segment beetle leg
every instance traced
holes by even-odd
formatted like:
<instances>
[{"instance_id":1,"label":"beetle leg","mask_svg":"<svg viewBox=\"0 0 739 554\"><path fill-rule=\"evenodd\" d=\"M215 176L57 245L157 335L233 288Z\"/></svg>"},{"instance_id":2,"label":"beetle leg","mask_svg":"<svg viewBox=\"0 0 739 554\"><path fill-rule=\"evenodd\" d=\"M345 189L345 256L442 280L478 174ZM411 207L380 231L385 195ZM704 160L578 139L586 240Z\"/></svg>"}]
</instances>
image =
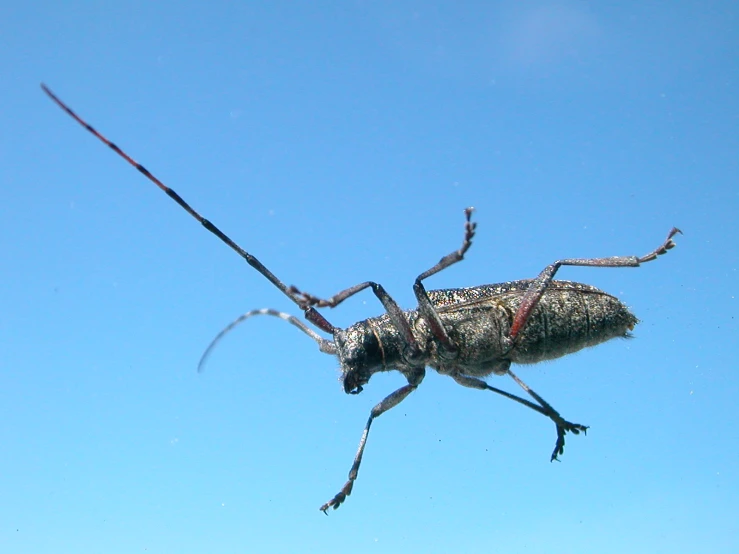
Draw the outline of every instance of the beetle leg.
<instances>
[{"instance_id":1,"label":"beetle leg","mask_svg":"<svg viewBox=\"0 0 739 554\"><path fill-rule=\"evenodd\" d=\"M515 340L525 326L526 322L558 270L562 266L615 267L637 267L644 263L651 261L664 254L675 246L672 236L682 232L678 229L673 227L670 231L665 241L656 249L642 257L632 256L616 256L604 258L578 259L580 258L559 260L546 267L532 283L524 295L513 322L510 333L511 344L515 346Z\"/></svg>"},{"instance_id":2,"label":"beetle leg","mask_svg":"<svg viewBox=\"0 0 739 554\"><path fill-rule=\"evenodd\" d=\"M383 399L383 400L373 407L364 429L347 481L340 491L329 501L319 508L326 514L329 508L337 509L346 499L351 493L354 482L357 478L368 436L370 428L374 419L400 403L412 392L416 389L423 379L425 375L425 369L419 368L410 376L408 384L398 389Z\"/></svg>"},{"instance_id":3,"label":"beetle leg","mask_svg":"<svg viewBox=\"0 0 739 554\"><path fill-rule=\"evenodd\" d=\"M545 414L555 423L557 430L557 440L551 456L550 461L556 461L559 455L563 454L565 442L565 435L568 431L578 435L581 431L586 435L588 427L580 424L572 423L563 419L559 413L553 407L521 380L508 368L507 372L516 382L520 386L540 404L543 409Z\"/></svg>"},{"instance_id":4,"label":"beetle leg","mask_svg":"<svg viewBox=\"0 0 739 554\"><path fill-rule=\"evenodd\" d=\"M471 215L475 208L468 207L465 211L465 234L462 245L459 249L445 256L434 266L420 274L416 279L413 287L415 295L418 301L418 310L428 324L433 335L439 341L442 348L450 354L456 353L457 347L450 338L422 283L425 279L462 260L465 254L470 247L475 233L477 224L471 221Z\"/></svg>"}]
</instances>

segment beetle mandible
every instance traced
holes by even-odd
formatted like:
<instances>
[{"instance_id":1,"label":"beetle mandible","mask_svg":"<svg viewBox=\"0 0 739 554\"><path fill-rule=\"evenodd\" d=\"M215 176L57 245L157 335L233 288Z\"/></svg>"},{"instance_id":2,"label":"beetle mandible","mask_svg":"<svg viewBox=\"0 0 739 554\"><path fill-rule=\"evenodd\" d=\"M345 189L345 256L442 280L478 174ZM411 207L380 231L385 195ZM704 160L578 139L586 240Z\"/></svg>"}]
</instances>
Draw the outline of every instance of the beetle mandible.
<instances>
[{"instance_id":1,"label":"beetle mandible","mask_svg":"<svg viewBox=\"0 0 739 554\"><path fill-rule=\"evenodd\" d=\"M613 296L590 285L553 279L560 266L615 267L636 267L655 259L675 246L673 238L680 230L673 227L661 245L644 256L616 256L590 259L576 258L559 260L545 267L536 278L465 288L427 291L422 283L425 279L462 260L472 243L477 224L471 221L472 207L465 210L465 233L462 246L416 277L413 288L418 304L415 310L402 310L380 284L369 281L350 287L325 300L283 283L255 257L243 249L145 168L82 119L42 84L43 91L74 119L149 179L207 229L225 243L299 307L308 321L321 330L332 335L333 340L325 339L293 315L271 309L253 310L242 315L220 332L207 348L197 368L201 370L207 357L219 340L236 325L255 315L271 315L287 321L300 329L318 343L320 351L338 357L344 390L349 394L359 394L375 373L396 370L405 376L407 383L387 396L371 410L346 482L339 492L319 509L326 513L329 508L337 509L351 493L360 467L370 428L375 418L397 405L419 386L428 367L466 387L495 392L542 414L555 423L557 438L550 460L555 460L563 453L566 433L586 433L587 426L570 422L512 372L510 364L531 364L560 357L617 337L627 337L638 321L625 305ZM385 309L385 314L358 322L345 329L333 326L315 308L335 307L348 298L370 287ZM482 378L491 375L508 375L532 398L533 402L487 384Z\"/></svg>"}]
</instances>

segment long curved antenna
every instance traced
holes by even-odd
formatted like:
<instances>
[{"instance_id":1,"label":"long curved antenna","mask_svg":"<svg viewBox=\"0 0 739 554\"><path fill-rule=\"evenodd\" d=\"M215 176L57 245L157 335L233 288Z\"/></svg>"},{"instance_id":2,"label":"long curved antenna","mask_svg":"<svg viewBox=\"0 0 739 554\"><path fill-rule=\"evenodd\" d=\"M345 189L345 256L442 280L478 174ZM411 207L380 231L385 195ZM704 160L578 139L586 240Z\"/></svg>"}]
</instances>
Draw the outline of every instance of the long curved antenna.
<instances>
[{"instance_id":1,"label":"long curved antenna","mask_svg":"<svg viewBox=\"0 0 739 554\"><path fill-rule=\"evenodd\" d=\"M272 309L260 309L256 310L252 310L240 316L219 332L209 345L203 354L198 364L198 372L202 372L206 361L213 349L222 338L234 328L245 320L254 316L261 315L268 315L280 318L294 325L318 343L321 352L334 355L337 353L335 343L320 336L294 316L289 314Z\"/></svg>"},{"instance_id":2,"label":"long curved antenna","mask_svg":"<svg viewBox=\"0 0 739 554\"><path fill-rule=\"evenodd\" d=\"M197 212L174 191L165 185L145 168L76 114L47 87L42 83L41 88L53 101L82 126L104 143L157 186L207 229L237 253L251 266L255 269L302 309L306 309L305 303L292 292L288 287L270 271L255 257L243 249L212 223ZM331 328L322 328L330 333ZM319 321L326 321L321 317Z\"/></svg>"}]
</instances>

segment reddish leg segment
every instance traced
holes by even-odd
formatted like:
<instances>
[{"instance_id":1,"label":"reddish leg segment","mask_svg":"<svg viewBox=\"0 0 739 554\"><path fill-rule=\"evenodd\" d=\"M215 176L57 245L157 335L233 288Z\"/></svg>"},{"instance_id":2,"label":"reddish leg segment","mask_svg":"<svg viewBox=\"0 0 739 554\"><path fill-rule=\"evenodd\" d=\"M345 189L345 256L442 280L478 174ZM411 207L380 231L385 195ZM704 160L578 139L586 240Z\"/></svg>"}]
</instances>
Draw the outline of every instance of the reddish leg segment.
<instances>
[{"instance_id":1,"label":"reddish leg segment","mask_svg":"<svg viewBox=\"0 0 739 554\"><path fill-rule=\"evenodd\" d=\"M513 321L510 334L511 344L515 344L515 340L525 325L530 315L538 303L548 286L552 281L556 273L561 266L617 267L637 267L641 264L654 260L660 255L664 254L675 246L672 237L678 233L682 233L678 228L672 228L663 244L648 254L642 257L630 256L617 256L604 258L584 259L567 259L557 261L545 268L533 282L525 294Z\"/></svg>"}]
</instances>

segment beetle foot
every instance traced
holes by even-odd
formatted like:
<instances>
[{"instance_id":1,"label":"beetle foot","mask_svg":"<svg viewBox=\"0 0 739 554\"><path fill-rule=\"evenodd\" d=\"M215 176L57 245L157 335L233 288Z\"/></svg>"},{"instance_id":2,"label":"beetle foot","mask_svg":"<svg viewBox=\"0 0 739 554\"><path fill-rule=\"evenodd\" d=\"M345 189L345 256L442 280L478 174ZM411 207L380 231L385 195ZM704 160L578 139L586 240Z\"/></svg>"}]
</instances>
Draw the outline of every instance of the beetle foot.
<instances>
[{"instance_id":1,"label":"beetle foot","mask_svg":"<svg viewBox=\"0 0 739 554\"><path fill-rule=\"evenodd\" d=\"M557 440L551 456L550 461L559 461L558 456L563 454L565 442L565 435L567 432L571 432L576 435L580 433L587 434L588 426L569 422L565 420L556 421L557 431Z\"/></svg>"},{"instance_id":2,"label":"beetle foot","mask_svg":"<svg viewBox=\"0 0 739 554\"><path fill-rule=\"evenodd\" d=\"M329 501L323 505L319 509L326 515L328 515L328 509L333 508L335 511L342 504L351 493L353 486L354 480L349 480L344 486L341 491L337 494Z\"/></svg>"}]
</instances>

